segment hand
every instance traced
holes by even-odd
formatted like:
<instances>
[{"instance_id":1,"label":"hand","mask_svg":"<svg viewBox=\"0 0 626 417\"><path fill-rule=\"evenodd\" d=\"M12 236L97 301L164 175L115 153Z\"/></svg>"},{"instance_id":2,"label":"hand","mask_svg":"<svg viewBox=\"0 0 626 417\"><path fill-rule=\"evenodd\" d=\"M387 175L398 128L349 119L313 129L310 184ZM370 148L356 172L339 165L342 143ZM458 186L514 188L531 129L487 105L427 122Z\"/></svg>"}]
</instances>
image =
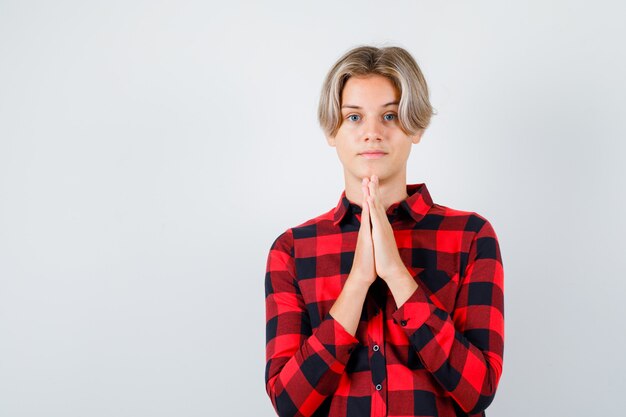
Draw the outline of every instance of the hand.
<instances>
[{"instance_id":1,"label":"hand","mask_svg":"<svg viewBox=\"0 0 626 417\"><path fill-rule=\"evenodd\" d=\"M361 220L352 268L350 274L351 279L355 280L369 287L376 279L376 272L374 258L374 251L369 206L366 199L369 197L368 183L368 179L364 178L362 182L363 200L362 207Z\"/></svg>"},{"instance_id":2,"label":"hand","mask_svg":"<svg viewBox=\"0 0 626 417\"><path fill-rule=\"evenodd\" d=\"M376 175L372 175L371 180L365 178L363 183L367 183L368 191L367 201L368 211L372 224L372 240L374 248L375 270L378 275L385 281L399 277L406 277L408 271L401 258L398 250L392 227L387 217L385 208L380 198L379 191L379 179Z\"/></svg>"},{"instance_id":3,"label":"hand","mask_svg":"<svg viewBox=\"0 0 626 417\"><path fill-rule=\"evenodd\" d=\"M338 297L329 311L330 315L351 335L356 335L362 311L367 294L371 285L377 278L374 260L374 253L371 223L367 199L369 192L365 178L362 183L363 201L361 223L358 234L353 263L350 273Z\"/></svg>"}]
</instances>

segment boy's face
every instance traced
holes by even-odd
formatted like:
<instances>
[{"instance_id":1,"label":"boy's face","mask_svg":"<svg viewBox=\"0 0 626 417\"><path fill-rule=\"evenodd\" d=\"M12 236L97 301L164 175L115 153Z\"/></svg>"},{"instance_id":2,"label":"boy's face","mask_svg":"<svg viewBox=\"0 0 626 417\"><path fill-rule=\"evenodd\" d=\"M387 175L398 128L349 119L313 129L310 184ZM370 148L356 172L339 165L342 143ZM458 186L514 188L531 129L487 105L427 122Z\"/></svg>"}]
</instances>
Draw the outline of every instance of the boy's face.
<instances>
[{"instance_id":1,"label":"boy's face","mask_svg":"<svg viewBox=\"0 0 626 417\"><path fill-rule=\"evenodd\" d=\"M382 75L370 75L366 76L353 76L348 79L343 89L341 103L342 122L335 137L326 137L329 145L335 147L344 169L346 181L359 182L364 178L376 174L381 182L406 181L406 165L413 142L417 144L421 138L423 131L414 136L409 136L402 131L398 118L398 106L400 95L390 80ZM383 152L369 155L365 152L374 150Z\"/></svg>"}]
</instances>

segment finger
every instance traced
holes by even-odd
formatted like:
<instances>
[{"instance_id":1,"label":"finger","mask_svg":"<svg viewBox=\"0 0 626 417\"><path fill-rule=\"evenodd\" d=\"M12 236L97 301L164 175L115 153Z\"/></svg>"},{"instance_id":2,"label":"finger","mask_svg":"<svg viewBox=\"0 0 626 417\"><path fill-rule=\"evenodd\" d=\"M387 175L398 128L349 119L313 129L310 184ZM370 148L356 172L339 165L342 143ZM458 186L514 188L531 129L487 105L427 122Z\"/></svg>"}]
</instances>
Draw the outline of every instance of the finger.
<instances>
[{"instance_id":1,"label":"finger","mask_svg":"<svg viewBox=\"0 0 626 417\"><path fill-rule=\"evenodd\" d=\"M369 189L370 179L366 177L364 177L362 181L362 188L363 196L366 197L370 195Z\"/></svg>"},{"instance_id":2,"label":"finger","mask_svg":"<svg viewBox=\"0 0 626 417\"><path fill-rule=\"evenodd\" d=\"M370 195L370 196L367 197L368 209L368 216L371 220L372 226L373 228L377 228L379 223L379 217L378 219L379 214L375 206L374 197Z\"/></svg>"},{"instance_id":3,"label":"finger","mask_svg":"<svg viewBox=\"0 0 626 417\"><path fill-rule=\"evenodd\" d=\"M375 194L373 188L373 183L370 181L368 184L368 202L369 200L371 204L371 208L374 210L376 209Z\"/></svg>"},{"instance_id":4,"label":"finger","mask_svg":"<svg viewBox=\"0 0 626 417\"><path fill-rule=\"evenodd\" d=\"M371 229L370 220L370 211L369 206L367 200L367 198L363 198L363 204L361 219L361 227L367 228L366 229L366 233L370 234L369 233Z\"/></svg>"},{"instance_id":5,"label":"finger","mask_svg":"<svg viewBox=\"0 0 626 417\"><path fill-rule=\"evenodd\" d=\"M379 217L385 215L383 206L379 196L378 190L375 184L370 183L368 186L370 193L371 201L370 205L371 211L371 217Z\"/></svg>"},{"instance_id":6,"label":"finger","mask_svg":"<svg viewBox=\"0 0 626 417\"><path fill-rule=\"evenodd\" d=\"M375 175L371 175L373 176L370 178L368 178L368 186L370 194L372 194L373 195L375 191L375 180L374 182Z\"/></svg>"},{"instance_id":7,"label":"finger","mask_svg":"<svg viewBox=\"0 0 626 417\"><path fill-rule=\"evenodd\" d=\"M370 195L369 189L370 179L366 177L365 177L362 182L362 191L364 200L366 200ZM369 206L368 209L371 209L371 206Z\"/></svg>"},{"instance_id":8,"label":"finger","mask_svg":"<svg viewBox=\"0 0 626 417\"><path fill-rule=\"evenodd\" d=\"M367 178L363 178L361 186L362 194L362 199L365 200L366 200L369 194L368 187L369 179ZM362 208L363 210L365 209L365 205L364 203Z\"/></svg>"},{"instance_id":9,"label":"finger","mask_svg":"<svg viewBox=\"0 0 626 417\"><path fill-rule=\"evenodd\" d=\"M365 177L362 182L362 188L363 196L362 205L361 226L367 225L369 232L370 224L370 208L367 199L369 196L368 185L369 179Z\"/></svg>"},{"instance_id":10,"label":"finger","mask_svg":"<svg viewBox=\"0 0 626 417\"><path fill-rule=\"evenodd\" d=\"M372 175L372 179L369 181L368 186L369 194L373 197L374 203L374 208L378 208L379 199L378 184L378 180L377 182L378 177L376 175Z\"/></svg>"},{"instance_id":11,"label":"finger","mask_svg":"<svg viewBox=\"0 0 626 417\"><path fill-rule=\"evenodd\" d=\"M383 203L381 196L380 189L379 177L373 174L371 184L371 194L374 198L374 207L377 213L382 218L386 218L386 207Z\"/></svg>"}]
</instances>

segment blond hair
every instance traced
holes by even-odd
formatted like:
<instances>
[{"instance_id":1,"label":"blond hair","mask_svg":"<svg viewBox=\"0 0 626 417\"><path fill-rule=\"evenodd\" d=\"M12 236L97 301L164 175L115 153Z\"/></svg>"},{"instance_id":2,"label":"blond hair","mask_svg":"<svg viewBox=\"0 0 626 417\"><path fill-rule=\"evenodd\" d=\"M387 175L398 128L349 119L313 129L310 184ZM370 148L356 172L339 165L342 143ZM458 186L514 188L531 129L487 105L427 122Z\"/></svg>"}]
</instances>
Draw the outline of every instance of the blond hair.
<instances>
[{"instance_id":1,"label":"blond hair","mask_svg":"<svg viewBox=\"0 0 626 417\"><path fill-rule=\"evenodd\" d=\"M398 117L402 130L409 135L414 135L420 130L426 129L434 112L429 100L428 87L422 72L413 57L404 48L391 46L378 48L371 46L360 46L346 52L334 65L328 73L322 87L318 109L318 121L325 135L329 137L334 137L342 124L341 107L341 100L342 92L347 80L352 76L364 76L376 74L388 77L400 94Z\"/></svg>"}]
</instances>

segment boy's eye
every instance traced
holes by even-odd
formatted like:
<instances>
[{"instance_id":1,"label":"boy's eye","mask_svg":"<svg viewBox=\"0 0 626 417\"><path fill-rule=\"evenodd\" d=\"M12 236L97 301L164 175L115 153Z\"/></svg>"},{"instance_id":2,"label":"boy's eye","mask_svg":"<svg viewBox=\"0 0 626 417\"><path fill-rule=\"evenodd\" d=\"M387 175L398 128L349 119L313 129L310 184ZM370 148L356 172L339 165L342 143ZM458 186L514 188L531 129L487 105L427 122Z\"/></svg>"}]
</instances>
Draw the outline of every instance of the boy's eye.
<instances>
[{"instance_id":1,"label":"boy's eye","mask_svg":"<svg viewBox=\"0 0 626 417\"><path fill-rule=\"evenodd\" d=\"M395 119L396 115L394 114L387 114L383 117L385 117L385 120L390 121Z\"/></svg>"},{"instance_id":2,"label":"boy's eye","mask_svg":"<svg viewBox=\"0 0 626 417\"><path fill-rule=\"evenodd\" d=\"M350 121L357 121L359 117L358 115L354 114L351 115L349 115L348 118Z\"/></svg>"}]
</instances>

